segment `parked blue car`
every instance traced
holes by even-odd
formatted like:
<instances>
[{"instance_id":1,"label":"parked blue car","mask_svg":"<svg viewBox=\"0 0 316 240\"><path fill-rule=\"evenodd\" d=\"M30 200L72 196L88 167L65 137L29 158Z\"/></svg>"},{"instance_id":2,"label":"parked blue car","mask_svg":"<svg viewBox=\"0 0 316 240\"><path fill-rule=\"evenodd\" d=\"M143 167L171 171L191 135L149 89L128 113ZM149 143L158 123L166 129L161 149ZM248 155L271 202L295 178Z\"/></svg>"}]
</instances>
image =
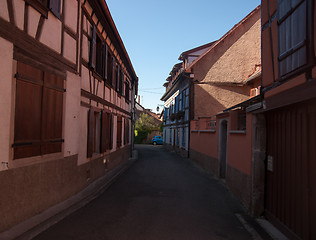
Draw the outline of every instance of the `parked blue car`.
<instances>
[{"instance_id":1,"label":"parked blue car","mask_svg":"<svg viewBox=\"0 0 316 240\"><path fill-rule=\"evenodd\" d=\"M152 144L155 145L159 144L163 144L163 141L162 136L156 136L152 138Z\"/></svg>"}]
</instances>

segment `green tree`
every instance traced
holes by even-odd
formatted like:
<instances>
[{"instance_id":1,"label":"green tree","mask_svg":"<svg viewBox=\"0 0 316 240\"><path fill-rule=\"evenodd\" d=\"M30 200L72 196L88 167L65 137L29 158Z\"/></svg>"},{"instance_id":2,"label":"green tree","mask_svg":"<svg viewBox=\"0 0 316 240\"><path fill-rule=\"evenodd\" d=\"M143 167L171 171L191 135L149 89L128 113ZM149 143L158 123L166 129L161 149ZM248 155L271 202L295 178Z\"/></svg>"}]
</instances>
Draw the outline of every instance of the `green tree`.
<instances>
[{"instance_id":1,"label":"green tree","mask_svg":"<svg viewBox=\"0 0 316 240\"><path fill-rule=\"evenodd\" d=\"M135 127L135 143L142 143L143 141L143 140L147 139L148 134L149 134L153 131L158 130L159 132L160 128L160 124L155 122L154 118L148 114L142 113L140 116L140 118L136 120Z\"/></svg>"}]
</instances>

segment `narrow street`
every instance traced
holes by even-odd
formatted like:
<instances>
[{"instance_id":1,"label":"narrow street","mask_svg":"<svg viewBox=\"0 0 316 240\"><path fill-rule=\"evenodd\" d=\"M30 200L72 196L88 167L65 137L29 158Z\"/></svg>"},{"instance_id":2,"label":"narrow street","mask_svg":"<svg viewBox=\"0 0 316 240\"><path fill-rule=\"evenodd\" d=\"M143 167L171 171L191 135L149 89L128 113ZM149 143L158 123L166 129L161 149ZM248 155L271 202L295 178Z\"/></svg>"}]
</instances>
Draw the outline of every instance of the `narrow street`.
<instances>
[{"instance_id":1,"label":"narrow street","mask_svg":"<svg viewBox=\"0 0 316 240\"><path fill-rule=\"evenodd\" d=\"M255 237L249 233L241 223L237 216L239 214L243 215L243 209L219 181L211 177L191 162L165 150L162 146L136 145L140 158L112 185L99 197L38 236L34 239L55 239L90 239L121 240L125 239L150 240L186 239L190 240L217 239L265 239Z\"/></svg>"}]
</instances>

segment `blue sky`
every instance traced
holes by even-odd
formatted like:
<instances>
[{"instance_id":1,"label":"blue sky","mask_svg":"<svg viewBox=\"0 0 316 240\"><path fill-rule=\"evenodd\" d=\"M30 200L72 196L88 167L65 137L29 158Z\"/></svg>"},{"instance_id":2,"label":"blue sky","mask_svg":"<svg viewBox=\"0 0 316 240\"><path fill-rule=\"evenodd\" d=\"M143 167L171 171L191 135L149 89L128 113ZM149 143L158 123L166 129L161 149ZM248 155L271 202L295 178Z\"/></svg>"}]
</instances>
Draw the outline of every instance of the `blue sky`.
<instances>
[{"instance_id":1,"label":"blue sky","mask_svg":"<svg viewBox=\"0 0 316 240\"><path fill-rule=\"evenodd\" d=\"M256 7L260 4L261 0L241 0L243 1L229 0L217 1L209 0L115 0L106 0L112 16L118 30L131 60L136 73L139 78L139 94L141 97L141 103L145 108L149 108L156 112L156 108L159 104L163 104L160 99L166 89L162 86L174 65L179 62L178 58L182 52L213 41L218 39L233 27L237 23Z\"/></svg>"}]
</instances>

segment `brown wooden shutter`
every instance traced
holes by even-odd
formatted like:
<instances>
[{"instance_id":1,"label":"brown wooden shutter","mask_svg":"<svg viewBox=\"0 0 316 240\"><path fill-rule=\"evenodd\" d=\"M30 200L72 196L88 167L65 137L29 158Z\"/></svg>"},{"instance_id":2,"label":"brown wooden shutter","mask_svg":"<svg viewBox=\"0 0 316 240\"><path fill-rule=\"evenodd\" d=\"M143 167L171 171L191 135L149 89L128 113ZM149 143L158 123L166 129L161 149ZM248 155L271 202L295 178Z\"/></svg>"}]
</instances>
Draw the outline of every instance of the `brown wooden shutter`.
<instances>
[{"instance_id":1,"label":"brown wooden shutter","mask_svg":"<svg viewBox=\"0 0 316 240\"><path fill-rule=\"evenodd\" d=\"M49 0L49 8L52 13L58 18L60 19L60 12L61 4L61 0Z\"/></svg>"},{"instance_id":2,"label":"brown wooden shutter","mask_svg":"<svg viewBox=\"0 0 316 240\"><path fill-rule=\"evenodd\" d=\"M92 157L94 144L94 111L90 108L88 112L88 131L87 148L87 157Z\"/></svg>"},{"instance_id":3,"label":"brown wooden shutter","mask_svg":"<svg viewBox=\"0 0 316 240\"><path fill-rule=\"evenodd\" d=\"M19 80L17 80L16 87L16 98L15 121L14 146L14 159L35 156L40 155L41 147L41 112L42 86ZM18 71L23 74L27 74L29 72L24 72L21 70L29 70L21 67L18 62Z\"/></svg>"},{"instance_id":4,"label":"brown wooden shutter","mask_svg":"<svg viewBox=\"0 0 316 240\"><path fill-rule=\"evenodd\" d=\"M89 60L89 64L92 69L94 69L96 64L96 28L94 24L92 27L92 29L90 43L90 47Z\"/></svg>"},{"instance_id":5,"label":"brown wooden shutter","mask_svg":"<svg viewBox=\"0 0 316 240\"><path fill-rule=\"evenodd\" d=\"M110 121L109 125L110 127L109 136L109 149L112 149L113 147L113 115L111 114L109 114L109 121L110 119L109 123Z\"/></svg>"},{"instance_id":6,"label":"brown wooden shutter","mask_svg":"<svg viewBox=\"0 0 316 240\"><path fill-rule=\"evenodd\" d=\"M130 128L129 125L130 127L129 120L130 119L127 119L127 140L126 144L129 144L130 140Z\"/></svg>"},{"instance_id":7,"label":"brown wooden shutter","mask_svg":"<svg viewBox=\"0 0 316 240\"><path fill-rule=\"evenodd\" d=\"M62 127L63 105L63 79L55 75L48 73L44 73L43 103L42 104L42 150L41 154L47 154L57 152L61 152L62 138Z\"/></svg>"},{"instance_id":8,"label":"brown wooden shutter","mask_svg":"<svg viewBox=\"0 0 316 240\"><path fill-rule=\"evenodd\" d=\"M104 111L102 111L101 118L101 149L101 153L102 153L106 152L107 146L108 140L107 142L108 132L108 113L107 113Z\"/></svg>"},{"instance_id":9,"label":"brown wooden shutter","mask_svg":"<svg viewBox=\"0 0 316 240\"><path fill-rule=\"evenodd\" d=\"M102 52L103 62L102 60L103 64L103 76L105 80L107 80L108 70L107 71L108 65L108 48L106 43L104 43L103 46Z\"/></svg>"},{"instance_id":10,"label":"brown wooden shutter","mask_svg":"<svg viewBox=\"0 0 316 240\"><path fill-rule=\"evenodd\" d=\"M112 81L111 85L115 88L115 84L116 76L115 72L116 70L116 61L114 57L112 55Z\"/></svg>"},{"instance_id":11,"label":"brown wooden shutter","mask_svg":"<svg viewBox=\"0 0 316 240\"><path fill-rule=\"evenodd\" d=\"M111 86L112 82L112 77L113 67L112 56L110 52L111 51L108 51L107 58L107 81Z\"/></svg>"},{"instance_id":12,"label":"brown wooden shutter","mask_svg":"<svg viewBox=\"0 0 316 240\"><path fill-rule=\"evenodd\" d=\"M122 118L121 116L117 116L117 146L118 148L121 147L122 143Z\"/></svg>"},{"instance_id":13,"label":"brown wooden shutter","mask_svg":"<svg viewBox=\"0 0 316 240\"><path fill-rule=\"evenodd\" d=\"M103 45L100 38L99 38L97 34L96 37L96 53L95 68L96 72L100 74L102 77L103 75Z\"/></svg>"},{"instance_id":14,"label":"brown wooden shutter","mask_svg":"<svg viewBox=\"0 0 316 240\"><path fill-rule=\"evenodd\" d=\"M129 101L129 85L127 81L125 83L125 99Z\"/></svg>"},{"instance_id":15,"label":"brown wooden shutter","mask_svg":"<svg viewBox=\"0 0 316 240\"><path fill-rule=\"evenodd\" d=\"M128 144L129 142L129 120L130 119L126 118L124 120L124 145Z\"/></svg>"},{"instance_id":16,"label":"brown wooden shutter","mask_svg":"<svg viewBox=\"0 0 316 240\"><path fill-rule=\"evenodd\" d=\"M120 74L121 68L119 64L117 66L117 70L116 75L117 73L116 80L116 91L119 92L120 86Z\"/></svg>"},{"instance_id":17,"label":"brown wooden shutter","mask_svg":"<svg viewBox=\"0 0 316 240\"><path fill-rule=\"evenodd\" d=\"M124 75L125 75L123 70L122 69L121 74L120 82L119 91L122 96L124 94L123 89L124 79Z\"/></svg>"},{"instance_id":18,"label":"brown wooden shutter","mask_svg":"<svg viewBox=\"0 0 316 240\"><path fill-rule=\"evenodd\" d=\"M63 100L64 82L63 78L57 76L40 70L28 65L18 62L17 68L16 101L15 124L14 147L14 159L34 156L57 152L61 152L62 144L63 141L62 136Z\"/></svg>"}]
</instances>

